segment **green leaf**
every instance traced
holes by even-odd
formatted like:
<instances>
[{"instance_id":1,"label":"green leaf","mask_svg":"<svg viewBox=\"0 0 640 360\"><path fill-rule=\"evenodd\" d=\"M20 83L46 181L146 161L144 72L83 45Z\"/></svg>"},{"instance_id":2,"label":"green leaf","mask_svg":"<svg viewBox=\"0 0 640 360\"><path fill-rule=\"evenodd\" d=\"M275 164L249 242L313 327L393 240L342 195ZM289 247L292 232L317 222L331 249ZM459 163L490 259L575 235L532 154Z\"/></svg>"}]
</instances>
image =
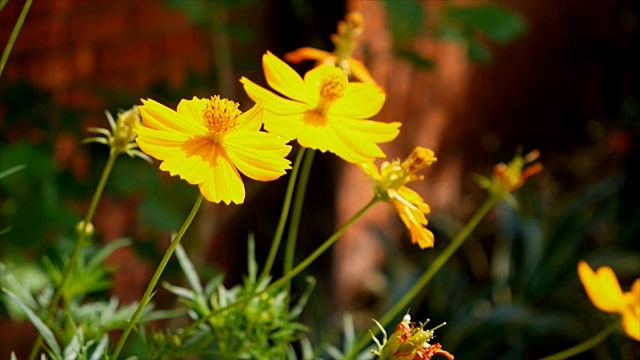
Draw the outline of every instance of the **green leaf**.
<instances>
[{"instance_id":1,"label":"green leaf","mask_svg":"<svg viewBox=\"0 0 640 360\"><path fill-rule=\"evenodd\" d=\"M48 328L36 314L14 294L6 288L2 288L2 291L6 294L23 310L25 314L40 334L45 342L51 350L55 358L61 358L61 351L60 347L57 342L53 333L50 328Z\"/></svg>"},{"instance_id":2,"label":"green leaf","mask_svg":"<svg viewBox=\"0 0 640 360\"><path fill-rule=\"evenodd\" d=\"M250 232L248 240L248 252L247 256L248 266L248 275L250 283L255 283L257 276L258 266L255 257L255 241L254 234Z\"/></svg>"},{"instance_id":3,"label":"green leaf","mask_svg":"<svg viewBox=\"0 0 640 360\"><path fill-rule=\"evenodd\" d=\"M396 51L396 55L399 57L409 61L418 68L422 68L428 70L435 70L436 64L433 60L423 57L414 51L410 51L401 49Z\"/></svg>"},{"instance_id":4,"label":"green leaf","mask_svg":"<svg viewBox=\"0 0 640 360\"><path fill-rule=\"evenodd\" d=\"M87 268L93 268L97 267L105 262L107 257L113 253L117 249L128 246L132 243L128 238L122 238L111 242L104 246L100 248L100 250L94 254L87 264Z\"/></svg>"},{"instance_id":5,"label":"green leaf","mask_svg":"<svg viewBox=\"0 0 640 360\"><path fill-rule=\"evenodd\" d=\"M487 4L487 5L464 7L458 7L452 6L447 10L447 15L450 19L458 21L465 25L483 33L490 39L498 43L507 43L524 34L526 30L526 21L519 13L496 4Z\"/></svg>"},{"instance_id":6,"label":"green leaf","mask_svg":"<svg viewBox=\"0 0 640 360\"><path fill-rule=\"evenodd\" d=\"M89 360L99 360L105 357L105 351L107 348L109 342L109 338L108 334L104 334L101 339L101 340L94 350Z\"/></svg>"},{"instance_id":7,"label":"green leaf","mask_svg":"<svg viewBox=\"0 0 640 360\"><path fill-rule=\"evenodd\" d=\"M478 41L470 39L468 43L467 55L469 59L482 63L486 63L490 61L492 57L490 50L486 46L482 44Z\"/></svg>"},{"instance_id":8,"label":"green leaf","mask_svg":"<svg viewBox=\"0 0 640 360\"><path fill-rule=\"evenodd\" d=\"M178 245L175 252L180 266L184 273L190 286L197 296L204 296L203 289L198 275L193 264L189 259L185 251L181 245Z\"/></svg>"},{"instance_id":9,"label":"green leaf","mask_svg":"<svg viewBox=\"0 0 640 360\"><path fill-rule=\"evenodd\" d=\"M395 42L399 42L410 39L418 35L422 29L423 15L424 9L420 2L413 0L398 1L396 0L387 0L382 3L386 6L390 26L390 30Z\"/></svg>"}]
</instances>

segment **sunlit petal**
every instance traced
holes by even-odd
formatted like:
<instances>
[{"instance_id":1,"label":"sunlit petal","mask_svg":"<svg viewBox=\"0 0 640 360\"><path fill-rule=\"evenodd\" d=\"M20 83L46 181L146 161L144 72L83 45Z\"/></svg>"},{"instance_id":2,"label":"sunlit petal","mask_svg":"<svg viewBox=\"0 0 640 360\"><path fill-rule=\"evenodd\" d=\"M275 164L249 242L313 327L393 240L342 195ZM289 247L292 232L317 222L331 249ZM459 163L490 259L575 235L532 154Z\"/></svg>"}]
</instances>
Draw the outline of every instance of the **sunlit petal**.
<instances>
[{"instance_id":1,"label":"sunlit petal","mask_svg":"<svg viewBox=\"0 0 640 360\"><path fill-rule=\"evenodd\" d=\"M385 101L386 96L382 89L376 85L369 83L361 83L353 82L348 84L343 97L339 99L334 103L329 111L330 115L337 115L361 119L365 119L376 115L381 109Z\"/></svg>"},{"instance_id":2,"label":"sunlit petal","mask_svg":"<svg viewBox=\"0 0 640 360\"><path fill-rule=\"evenodd\" d=\"M273 134L279 135L287 142L297 138L303 125L302 117L298 114L286 115L279 115L266 112L263 116L265 130Z\"/></svg>"},{"instance_id":3,"label":"sunlit petal","mask_svg":"<svg viewBox=\"0 0 640 360\"><path fill-rule=\"evenodd\" d=\"M264 109L261 102L259 102L246 112L240 115L238 119L238 124L235 130L238 131L258 131L262 126Z\"/></svg>"},{"instance_id":4,"label":"sunlit petal","mask_svg":"<svg viewBox=\"0 0 640 360\"><path fill-rule=\"evenodd\" d=\"M240 204L244 202L245 195L245 191L243 183L239 174L235 167L233 166L221 147L212 147L206 156L205 160L209 165L205 181L199 185L200 190L205 198L209 201L218 203L223 201L226 205L232 203Z\"/></svg>"},{"instance_id":5,"label":"sunlit petal","mask_svg":"<svg viewBox=\"0 0 640 360\"><path fill-rule=\"evenodd\" d=\"M321 50L309 47L304 47L295 50L284 55L284 59L290 63L296 64L306 60L322 61L327 58L333 56L332 54L326 51Z\"/></svg>"},{"instance_id":6,"label":"sunlit petal","mask_svg":"<svg viewBox=\"0 0 640 360\"><path fill-rule=\"evenodd\" d=\"M377 83L373 78L368 70L363 63L353 58L349 58L349 64L351 72L354 78L360 81L368 83Z\"/></svg>"},{"instance_id":7,"label":"sunlit petal","mask_svg":"<svg viewBox=\"0 0 640 360\"><path fill-rule=\"evenodd\" d=\"M193 121L171 109L153 100L149 99L150 100L142 100L144 106L139 106L139 110L145 126L155 129L169 131L173 131L191 134L206 134L206 129L204 126Z\"/></svg>"},{"instance_id":8,"label":"sunlit petal","mask_svg":"<svg viewBox=\"0 0 640 360\"><path fill-rule=\"evenodd\" d=\"M263 57L262 61L265 77L267 82L272 88L288 98L302 102L308 102L308 94L302 78L288 65L270 52L267 52Z\"/></svg>"},{"instance_id":9,"label":"sunlit petal","mask_svg":"<svg viewBox=\"0 0 640 360\"><path fill-rule=\"evenodd\" d=\"M290 152L291 146L285 146L285 142L274 135L260 132L243 132L230 134L225 138L224 147L229 158L241 173L255 180L267 181L276 179L284 174L286 169L290 169L290 161L284 157Z\"/></svg>"},{"instance_id":10,"label":"sunlit petal","mask_svg":"<svg viewBox=\"0 0 640 360\"><path fill-rule=\"evenodd\" d=\"M300 114L307 110L308 106L303 103L283 98L243 77L240 81L243 85L246 92L251 99L256 102L263 102L263 106L269 111L278 114Z\"/></svg>"}]
</instances>

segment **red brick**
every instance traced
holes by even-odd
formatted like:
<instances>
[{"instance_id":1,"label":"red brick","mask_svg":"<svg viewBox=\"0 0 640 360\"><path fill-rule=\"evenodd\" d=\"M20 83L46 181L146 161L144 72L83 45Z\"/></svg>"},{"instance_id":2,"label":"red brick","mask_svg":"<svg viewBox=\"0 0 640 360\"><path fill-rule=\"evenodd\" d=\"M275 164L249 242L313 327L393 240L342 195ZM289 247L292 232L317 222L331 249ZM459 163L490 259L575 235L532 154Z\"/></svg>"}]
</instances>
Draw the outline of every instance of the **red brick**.
<instances>
[{"instance_id":1,"label":"red brick","mask_svg":"<svg viewBox=\"0 0 640 360\"><path fill-rule=\"evenodd\" d=\"M59 89L67 87L71 83L74 76L73 56L67 51L60 52L38 58L37 60L30 63L29 76L32 82L38 86L48 89Z\"/></svg>"},{"instance_id":2,"label":"red brick","mask_svg":"<svg viewBox=\"0 0 640 360\"><path fill-rule=\"evenodd\" d=\"M128 38L131 34L127 34L128 16L127 12L115 11L109 11L105 13L96 12L92 13L84 12L77 14L71 19L70 30L71 41L77 43L83 43L90 42L94 43L117 39Z\"/></svg>"},{"instance_id":3,"label":"red brick","mask_svg":"<svg viewBox=\"0 0 640 360\"><path fill-rule=\"evenodd\" d=\"M68 29L67 25L61 17L48 14L31 14L34 16L29 16L26 20L19 34L15 44L14 51L19 52L26 50L53 48L65 45L68 40Z\"/></svg>"},{"instance_id":4,"label":"red brick","mask_svg":"<svg viewBox=\"0 0 640 360\"><path fill-rule=\"evenodd\" d=\"M187 28L192 28L193 26L182 12L171 10L166 7L161 3L153 2L139 2L137 7L131 11L135 14L136 21L135 24L135 31L142 33L165 33Z\"/></svg>"},{"instance_id":5,"label":"red brick","mask_svg":"<svg viewBox=\"0 0 640 360\"><path fill-rule=\"evenodd\" d=\"M99 49L97 53L97 62L99 70L103 73L109 73L115 71L129 69L143 68L151 62L151 48L150 44L143 42L129 42L124 44L118 43L107 45Z\"/></svg>"}]
</instances>

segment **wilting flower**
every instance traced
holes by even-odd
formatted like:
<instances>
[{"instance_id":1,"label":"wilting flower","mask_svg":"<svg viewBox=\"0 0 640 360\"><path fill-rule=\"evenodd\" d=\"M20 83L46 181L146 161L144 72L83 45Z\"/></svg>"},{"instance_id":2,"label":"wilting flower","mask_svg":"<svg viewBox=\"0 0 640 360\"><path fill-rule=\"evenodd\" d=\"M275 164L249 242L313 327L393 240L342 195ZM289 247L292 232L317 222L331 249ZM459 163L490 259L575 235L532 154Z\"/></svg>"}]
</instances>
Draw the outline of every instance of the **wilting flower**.
<instances>
[{"instance_id":1,"label":"wilting flower","mask_svg":"<svg viewBox=\"0 0 640 360\"><path fill-rule=\"evenodd\" d=\"M288 140L297 139L301 146L332 152L349 162L356 163L370 161L377 157L385 156L377 144L391 141L398 135L400 123L383 123L366 119L378 113L385 100L385 93L374 84L364 83L349 83L344 71L334 66L323 66L315 68L305 74L304 80L288 65L268 51L263 57L263 66L267 83L275 90L288 98L282 97L257 85L244 77L241 80L248 95L255 101L263 101L265 109L264 122L265 129L271 133L279 135Z\"/></svg>"},{"instance_id":2,"label":"wilting flower","mask_svg":"<svg viewBox=\"0 0 640 360\"><path fill-rule=\"evenodd\" d=\"M523 157L519 154L515 155L513 159L507 164L502 163L495 165L493 175L491 179L481 176L476 177L483 188L487 189L492 193L503 197L514 206L517 203L510 193L516 190L522 186L528 178L538 173L543 169L541 163L532 163L540 157L539 151L534 150Z\"/></svg>"},{"instance_id":3,"label":"wilting flower","mask_svg":"<svg viewBox=\"0 0 640 360\"><path fill-rule=\"evenodd\" d=\"M622 326L627 335L637 341L640 341L640 278L636 279L632 285L630 291L623 293L616 276L612 269L606 266L598 268L596 272L584 261L580 261L578 265L578 275L591 302L600 310L611 313L619 313L622 317Z\"/></svg>"},{"instance_id":4,"label":"wilting flower","mask_svg":"<svg viewBox=\"0 0 640 360\"><path fill-rule=\"evenodd\" d=\"M138 146L134 141L136 137L136 130L141 123L139 111L137 106L133 106L130 110L118 112L117 120L114 120L111 114L107 111L104 112L109 122L111 130L91 127L87 130L93 132L106 136L104 137L95 137L84 139L83 143L96 142L108 145L116 154L125 153L132 157L137 156L151 162L151 159L146 155L138 150Z\"/></svg>"},{"instance_id":5,"label":"wilting flower","mask_svg":"<svg viewBox=\"0 0 640 360\"><path fill-rule=\"evenodd\" d=\"M335 65L341 68L349 75L362 82L376 83L363 63L355 59L351 56L357 45L357 38L364 30L362 15L356 11L347 13L344 21L338 23L337 33L331 36L331 40L334 44L335 48L333 52L329 52L309 47L300 48L289 53L285 54L284 58L289 62L295 64L299 63L305 60L315 60L317 66L322 65Z\"/></svg>"},{"instance_id":6,"label":"wilting flower","mask_svg":"<svg viewBox=\"0 0 640 360\"><path fill-rule=\"evenodd\" d=\"M434 234L425 227L428 223L427 216L430 212L430 208L416 192L405 186L407 183L423 179L423 176L415 174L430 165L437 160L432 150L418 146L405 161L395 160L391 162L386 161L382 163L379 171L372 162L360 164L361 169L374 180L374 192L383 200L391 203L396 209L405 226L410 230L412 243L416 243L423 249L434 245Z\"/></svg>"},{"instance_id":7,"label":"wilting flower","mask_svg":"<svg viewBox=\"0 0 640 360\"><path fill-rule=\"evenodd\" d=\"M139 108L145 125L139 127L137 141L141 149L146 153L162 161L160 169L178 175L189 183L198 185L203 195L208 201L241 204L245 197L245 189L239 172L255 180L266 181L277 179L290 167L290 161L285 158L291 149L284 140L274 135L260 131L263 111L262 105L258 104L244 114L238 108L238 103L215 96L209 99L200 99L195 97L191 100L182 100L175 111L153 100L142 100L144 105Z\"/></svg>"},{"instance_id":8,"label":"wilting flower","mask_svg":"<svg viewBox=\"0 0 640 360\"><path fill-rule=\"evenodd\" d=\"M371 351L379 356L379 360L429 360L436 355L440 355L448 359L453 360L454 356L441 348L443 347L438 343L430 344L430 342L434 337L436 329L446 324L446 322L430 330L424 330L426 323L422 324L417 324L411 321L411 317L407 313L388 339L385 329L378 322L374 320L376 324L381 330L383 334L383 341L382 345L374 336L373 338L379 349Z\"/></svg>"}]
</instances>

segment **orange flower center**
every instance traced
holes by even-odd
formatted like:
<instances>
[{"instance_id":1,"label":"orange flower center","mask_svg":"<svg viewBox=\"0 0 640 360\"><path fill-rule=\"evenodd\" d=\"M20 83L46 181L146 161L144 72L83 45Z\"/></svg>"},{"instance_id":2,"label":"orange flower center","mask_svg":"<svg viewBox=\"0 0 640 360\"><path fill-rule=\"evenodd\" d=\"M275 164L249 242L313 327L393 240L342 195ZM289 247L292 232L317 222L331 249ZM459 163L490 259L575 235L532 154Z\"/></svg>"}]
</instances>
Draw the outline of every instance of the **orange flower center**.
<instances>
[{"instance_id":1,"label":"orange flower center","mask_svg":"<svg viewBox=\"0 0 640 360\"><path fill-rule=\"evenodd\" d=\"M243 113L238 108L239 104L224 98L222 99L217 95L212 97L207 104L203 112L203 123L209 130L212 139L216 140L221 136L227 133L237 125L237 118Z\"/></svg>"}]
</instances>

